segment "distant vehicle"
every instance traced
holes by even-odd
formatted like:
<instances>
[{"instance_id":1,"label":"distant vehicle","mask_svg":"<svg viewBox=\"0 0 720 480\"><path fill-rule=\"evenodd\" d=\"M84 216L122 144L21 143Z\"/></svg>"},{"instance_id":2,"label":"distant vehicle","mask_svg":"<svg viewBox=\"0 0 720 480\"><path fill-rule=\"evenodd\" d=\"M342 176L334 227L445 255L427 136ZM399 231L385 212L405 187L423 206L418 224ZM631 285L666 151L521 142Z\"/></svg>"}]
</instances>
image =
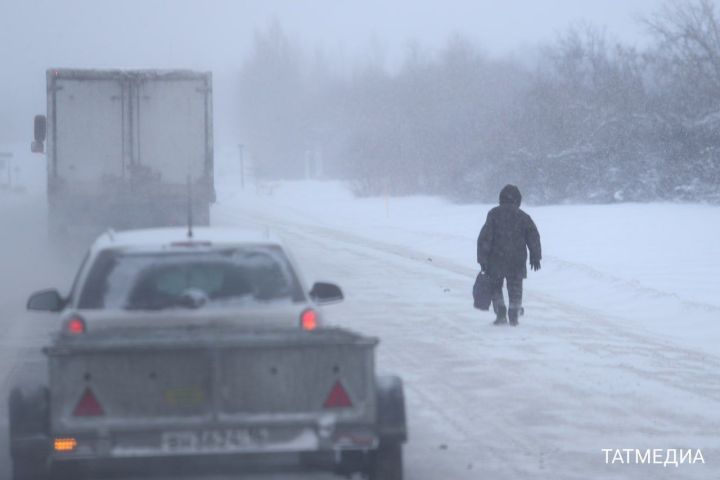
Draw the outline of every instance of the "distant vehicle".
<instances>
[{"instance_id":1,"label":"distant vehicle","mask_svg":"<svg viewBox=\"0 0 720 480\"><path fill-rule=\"evenodd\" d=\"M85 230L95 235L108 228L121 229L181 225L186 222L190 197L195 224L209 225L209 208L215 197L213 178L212 82L211 73L177 70L163 71L143 70L139 71L50 69L47 73L47 115L35 116L35 138L31 148L33 152L47 152L48 225L51 236L63 236Z\"/></svg>"},{"instance_id":2,"label":"distant vehicle","mask_svg":"<svg viewBox=\"0 0 720 480\"><path fill-rule=\"evenodd\" d=\"M322 470L349 475L357 472L376 480L402 480L402 444L407 440L402 382L396 376L376 377L374 363L376 339L324 325L319 305L343 299L339 286L318 282L308 291L281 242L268 236L200 227L189 236L183 229L163 229L105 234L94 243L65 299L54 289L32 294L27 308L60 313L59 331L46 351L50 385L32 390L15 388L9 398L11 456L15 480L46 478L78 479L89 472L166 474L195 467L201 472L268 470Z\"/></svg>"}]
</instances>

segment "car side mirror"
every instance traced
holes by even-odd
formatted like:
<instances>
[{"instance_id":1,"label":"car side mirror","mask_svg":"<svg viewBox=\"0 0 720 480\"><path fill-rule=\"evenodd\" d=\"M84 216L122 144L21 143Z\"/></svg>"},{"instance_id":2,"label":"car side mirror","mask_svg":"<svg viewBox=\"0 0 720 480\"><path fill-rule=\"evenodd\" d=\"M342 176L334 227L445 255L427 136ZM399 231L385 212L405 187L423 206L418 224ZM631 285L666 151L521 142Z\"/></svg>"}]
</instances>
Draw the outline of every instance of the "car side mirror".
<instances>
[{"instance_id":1,"label":"car side mirror","mask_svg":"<svg viewBox=\"0 0 720 480\"><path fill-rule=\"evenodd\" d=\"M34 140L31 144L31 149L32 153L44 153L44 142L46 138L47 130L47 126L46 117L43 115L36 115L34 118Z\"/></svg>"},{"instance_id":2,"label":"car side mirror","mask_svg":"<svg viewBox=\"0 0 720 480\"><path fill-rule=\"evenodd\" d=\"M60 312L64 306L64 300L56 289L49 289L33 293L29 298L27 304L27 310L53 312Z\"/></svg>"},{"instance_id":3,"label":"car side mirror","mask_svg":"<svg viewBox=\"0 0 720 480\"><path fill-rule=\"evenodd\" d=\"M313 286L309 293L311 298L316 302L320 304L335 303L343 300L344 297L341 289L336 284L321 282L316 282Z\"/></svg>"}]
</instances>

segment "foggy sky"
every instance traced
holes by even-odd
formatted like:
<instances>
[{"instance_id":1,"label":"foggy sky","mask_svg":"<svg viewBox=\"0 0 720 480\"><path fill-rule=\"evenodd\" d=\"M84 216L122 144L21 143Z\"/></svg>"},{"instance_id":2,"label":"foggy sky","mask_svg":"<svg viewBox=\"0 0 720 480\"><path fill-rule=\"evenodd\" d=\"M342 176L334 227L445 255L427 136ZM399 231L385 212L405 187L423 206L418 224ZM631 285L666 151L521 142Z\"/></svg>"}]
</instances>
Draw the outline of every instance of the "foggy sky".
<instances>
[{"instance_id":1,"label":"foggy sky","mask_svg":"<svg viewBox=\"0 0 720 480\"><path fill-rule=\"evenodd\" d=\"M608 33L626 42L642 45L644 33L636 18L650 13L660 5L660 0L459 0L446 2L414 0L285 0L256 1L242 0L0 0L0 57L3 66L0 78L0 145L30 142L32 116L45 110L44 70L49 67L100 68L188 68L213 71L215 78L215 122L217 143L237 143L235 76L252 43L254 32L277 19L292 39L311 49L323 49L334 62L351 64L369 54L383 58L389 66L401 58L411 40L430 50L440 47L453 33L465 34L491 55L522 54L532 46L552 40L557 33L571 24L584 21L607 27Z\"/></svg>"}]
</instances>

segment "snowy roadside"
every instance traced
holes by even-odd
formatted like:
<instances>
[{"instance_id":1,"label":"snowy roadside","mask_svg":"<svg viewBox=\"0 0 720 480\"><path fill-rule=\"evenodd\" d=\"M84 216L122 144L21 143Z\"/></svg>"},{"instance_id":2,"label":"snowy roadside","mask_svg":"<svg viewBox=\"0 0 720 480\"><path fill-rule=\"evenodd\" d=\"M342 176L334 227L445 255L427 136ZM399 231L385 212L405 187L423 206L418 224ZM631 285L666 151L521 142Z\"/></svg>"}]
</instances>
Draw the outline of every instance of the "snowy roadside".
<instances>
[{"instance_id":1,"label":"snowy roadside","mask_svg":"<svg viewBox=\"0 0 720 480\"><path fill-rule=\"evenodd\" d=\"M715 277L720 269L720 242L716 241L720 228L720 207L669 204L523 207L533 216L541 232L544 251L543 269L538 273L530 273L525 289L529 296L537 295L570 305L646 335L716 355L720 331L720 304ZM456 205L433 197L379 198L357 199L340 182L288 182L240 191L236 178L226 177L218 184L219 204L260 212L299 223L335 229L369 240L408 249L436 262L445 262L470 271L475 270L475 238L491 205ZM532 321L532 311L527 311L527 321Z\"/></svg>"}]
</instances>

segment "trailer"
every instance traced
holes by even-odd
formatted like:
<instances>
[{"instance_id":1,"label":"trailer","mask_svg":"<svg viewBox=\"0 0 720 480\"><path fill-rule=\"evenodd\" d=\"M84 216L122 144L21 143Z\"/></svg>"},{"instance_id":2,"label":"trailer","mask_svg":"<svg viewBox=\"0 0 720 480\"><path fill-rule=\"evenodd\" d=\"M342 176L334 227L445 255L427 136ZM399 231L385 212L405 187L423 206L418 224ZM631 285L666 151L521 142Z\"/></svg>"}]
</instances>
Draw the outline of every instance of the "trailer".
<instances>
[{"instance_id":1,"label":"trailer","mask_svg":"<svg viewBox=\"0 0 720 480\"><path fill-rule=\"evenodd\" d=\"M277 329L130 328L89 331L82 335L59 334L46 350L50 385L32 391L15 389L10 398L11 453L15 480L46 477L74 479L94 475L141 472L168 475L195 469L200 473L274 471L327 471L348 476L357 473L374 480L402 480L402 446L407 437L402 383L397 376L376 377L374 355L379 340L335 327L313 331Z\"/></svg>"}]
</instances>

